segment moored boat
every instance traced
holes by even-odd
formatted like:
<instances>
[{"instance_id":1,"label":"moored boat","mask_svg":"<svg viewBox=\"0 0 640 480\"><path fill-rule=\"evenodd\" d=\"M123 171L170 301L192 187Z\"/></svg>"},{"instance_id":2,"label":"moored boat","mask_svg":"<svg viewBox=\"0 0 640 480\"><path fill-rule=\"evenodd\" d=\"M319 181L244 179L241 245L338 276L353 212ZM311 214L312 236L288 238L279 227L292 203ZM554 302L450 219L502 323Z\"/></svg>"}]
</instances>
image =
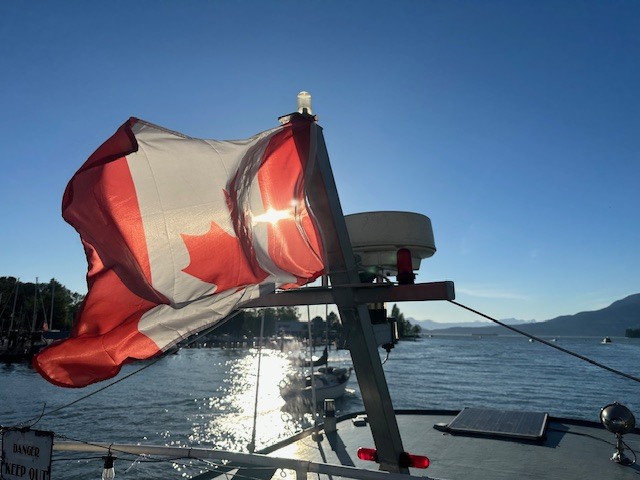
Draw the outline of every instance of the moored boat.
<instances>
[{"instance_id":1,"label":"moored boat","mask_svg":"<svg viewBox=\"0 0 640 480\"><path fill-rule=\"evenodd\" d=\"M287 402L312 402L321 403L328 399L336 399L342 397L345 393L346 389L351 373L351 368L335 367L326 366L328 367L320 367L317 371L304 375L300 373L288 375L280 384L280 393L283 399Z\"/></svg>"}]
</instances>

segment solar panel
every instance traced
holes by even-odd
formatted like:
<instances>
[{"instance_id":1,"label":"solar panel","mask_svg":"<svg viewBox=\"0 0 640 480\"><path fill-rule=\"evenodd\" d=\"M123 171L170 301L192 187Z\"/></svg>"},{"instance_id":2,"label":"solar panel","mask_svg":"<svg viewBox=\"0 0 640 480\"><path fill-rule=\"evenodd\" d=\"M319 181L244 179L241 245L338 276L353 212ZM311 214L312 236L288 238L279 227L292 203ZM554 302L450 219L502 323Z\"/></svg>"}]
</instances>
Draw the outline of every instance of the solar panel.
<instances>
[{"instance_id":1,"label":"solar panel","mask_svg":"<svg viewBox=\"0 0 640 480\"><path fill-rule=\"evenodd\" d=\"M458 433L465 433L507 437L534 440L542 439L545 434L549 414L541 412L530 412L477 408L465 408L447 425L447 431Z\"/></svg>"}]
</instances>

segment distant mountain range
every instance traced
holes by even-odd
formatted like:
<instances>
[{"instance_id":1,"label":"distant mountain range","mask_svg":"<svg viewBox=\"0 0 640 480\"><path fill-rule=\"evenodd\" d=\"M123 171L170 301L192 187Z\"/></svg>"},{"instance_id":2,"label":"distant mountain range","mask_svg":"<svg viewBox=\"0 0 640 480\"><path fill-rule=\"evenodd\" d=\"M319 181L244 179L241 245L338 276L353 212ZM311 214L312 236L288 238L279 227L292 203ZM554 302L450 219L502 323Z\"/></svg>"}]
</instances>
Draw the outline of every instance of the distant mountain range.
<instances>
[{"instance_id":1,"label":"distant mountain range","mask_svg":"<svg viewBox=\"0 0 640 480\"><path fill-rule=\"evenodd\" d=\"M520 330L536 335L561 336L624 336L626 328L640 328L640 294L634 294L613 303L607 307L600 310L582 312L572 315L566 315L540 322L510 319L500 321L509 325L516 326ZM410 322L421 326L424 333L455 334L513 334L509 330L487 321L451 323L444 323L434 322L430 320L420 321L409 319Z\"/></svg>"},{"instance_id":2,"label":"distant mountain range","mask_svg":"<svg viewBox=\"0 0 640 480\"><path fill-rule=\"evenodd\" d=\"M489 321L457 322L438 322L431 320L416 320L410 317L406 319L412 324L420 326L423 331L440 330L458 327L470 328L474 328L493 326L494 324ZM509 325L519 325L531 323L535 323L535 320L524 320L511 318L509 319L501 319L500 321Z\"/></svg>"}]
</instances>

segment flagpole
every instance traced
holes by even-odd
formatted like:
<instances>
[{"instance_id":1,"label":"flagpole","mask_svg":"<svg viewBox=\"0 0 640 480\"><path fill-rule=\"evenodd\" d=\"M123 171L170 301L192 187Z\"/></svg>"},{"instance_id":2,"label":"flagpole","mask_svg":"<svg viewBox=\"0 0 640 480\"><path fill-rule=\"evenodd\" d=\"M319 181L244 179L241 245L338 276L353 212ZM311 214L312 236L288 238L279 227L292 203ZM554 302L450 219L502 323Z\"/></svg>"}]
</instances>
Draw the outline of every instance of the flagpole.
<instances>
[{"instance_id":1,"label":"flagpole","mask_svg":"<svg viewBox=\"0 0 640 480\"><path fill-rule=\"evenodd\" d=\"M400 458L404 450L393 407L377 347L367 306L363 304L355 304L354 288L342 288L333 291L335 303L348 333L348 344L378 456L381 469L393 472L408 473L408 468L400 466ZM321 127L312 122L311 152L315 151L317 171L311 177L307 185L307 189L316 219L321 225L324 245L328 261L329 276L332 285L346 286L359 284L360 281L352 248L337 191ZM301 114L302 118L310 116Z\"/></svg>"}]
</instances>

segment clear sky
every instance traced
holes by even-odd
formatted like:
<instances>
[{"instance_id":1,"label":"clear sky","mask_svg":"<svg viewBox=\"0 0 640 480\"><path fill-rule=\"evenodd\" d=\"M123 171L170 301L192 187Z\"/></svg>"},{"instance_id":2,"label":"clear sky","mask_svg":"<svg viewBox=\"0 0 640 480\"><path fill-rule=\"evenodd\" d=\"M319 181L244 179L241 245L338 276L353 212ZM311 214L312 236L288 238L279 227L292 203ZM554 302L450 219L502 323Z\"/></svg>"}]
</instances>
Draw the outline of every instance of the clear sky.
<instances>
[{"instance_id":1,"label":"clear sky","mask_svg":"<svg viewBox=\"0 0 640 480\"><path fill-rule=\"evenodd\" d=\"M294 111L297 92L308 90L324 132L344 213L378 210L411 210L431 217L438 252L421 267L417 281L453 280L459 301L498 318L545 319L599 308L640 290L640 7L638 0L463 1L115 1L0 1L0 276L17 276L25 282L55 278L73 291L85 293L86 260L77 233L60 218L60 203L66 183L89 155L131 115L198 138L241 139L277 125L277 116ZM442 321L476 320L469 314L444 303L401 304L405 316Z\"/></svg>"}]
</instances>

